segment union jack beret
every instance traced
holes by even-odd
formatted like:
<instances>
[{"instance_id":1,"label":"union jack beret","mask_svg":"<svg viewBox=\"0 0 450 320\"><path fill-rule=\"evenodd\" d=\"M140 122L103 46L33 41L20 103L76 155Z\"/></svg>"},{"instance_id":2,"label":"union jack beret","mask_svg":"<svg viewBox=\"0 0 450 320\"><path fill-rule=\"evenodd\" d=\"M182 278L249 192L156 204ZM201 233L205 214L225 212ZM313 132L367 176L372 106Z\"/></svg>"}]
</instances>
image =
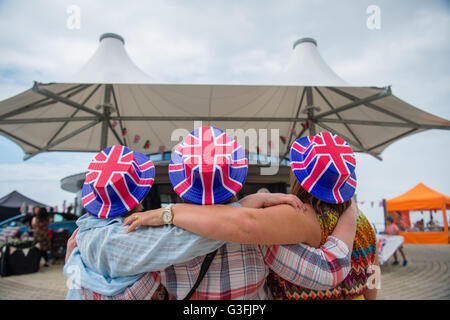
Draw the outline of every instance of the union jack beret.
<instances>
[{"instance_id":1,"label":"union jack beret","mask_svg":"<svg viewBox=\"0 0 450 320\"><path fill-rule=\"evenodd\" d=\"M342 203L350 199L354 195L357 184L355 171L356 163L356 159L352 149L346 141L334 133L328 132L321 132L314 136L307 136L297 139L292 145L290 150L291 168L295 176L303 188L308 192L317 198L325 202L336 204Z\"/></svg>"},{"instance_id":2,"label":"union jack beret","mask_svg":"<svg viewBox=\"0 0 450 320\"><path fill-rule=\"evenodd\" d=\"M244 149L233 139L220 129L210 126L206 126L196 129L188 134L172 153L169 168L169 176L171 184L174 190L181 198L190 203L207 205L212 204L224 203L238 193L242 187L247 175L248 165L248 161Z\"/></svg>"},{"instance_id":3,"label":"union jack beret","mask_svg":"<svg viewBox=\"0 0 450 320\"><path fill-rule=\"evenodd\" d=\"M124 146L115 145L107 148L96 155L89 165L86 174L86 178L82 190L82 203L84 207L90 214L100 218L112 218L128 212L137 206L147 194L151 188L155 177L155 168L153 163L148 157L141 153L132 150Z\"/></svg>"}]
</instances>

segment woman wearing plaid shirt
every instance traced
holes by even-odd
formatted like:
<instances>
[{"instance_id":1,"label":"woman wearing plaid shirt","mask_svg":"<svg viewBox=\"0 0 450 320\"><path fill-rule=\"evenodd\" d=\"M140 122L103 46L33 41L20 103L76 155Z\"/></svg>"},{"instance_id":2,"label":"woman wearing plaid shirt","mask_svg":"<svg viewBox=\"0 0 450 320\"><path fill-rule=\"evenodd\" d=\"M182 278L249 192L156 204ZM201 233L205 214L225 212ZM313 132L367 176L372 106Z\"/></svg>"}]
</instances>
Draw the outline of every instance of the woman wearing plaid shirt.
<instances>
[{"instance_id":1,"label":"woman wearing plaid shirt","mask_svg":"<svg viewBox=\"0 0 450 320\"><path fill-rule=\"evenodd\" d=\"M74 266L81 268L81 290L67 297L74 299L151 299L161 285L166 288L171 299L183 299L189 292L198 276L205 252L201 255L186 262L179 261L205 250L213 251L212 247L220 247L208 271L191 299L272 299L271 293L266 284L266 279L270 270L299 285L313 289L324 290L334 287L344 279L350 270L350 248L352 247L355 229L356 207L352 206L342 216L332 235L322 247L315 249L305 244L283 245L262 245L221 242L199 236L172 225L155 228L140 228L130 233L125 233L126 228L122 227L123 219L98 227L97 223L105 223L101 220L88 216L79 223L80 229L76 239L77 246L65 267ZM175 225L191 215L208 215L212 209L219 216L227 216L232 217L253 215L257 220L249 221L247 232L262 228L263 232L257 232L258 239L250 239L250 235L241 232L242 242L276 243L281 244L307 242L307 237L315 227L308 222L309 217L315 217L313 212L304 212L289 205L278 205L262 209L253 209L227 205L201 206L185 204L176 204L173 208ZM286 202L287 195L266 195L258 194L241 199L244 205L261 206L269 203ZM160 210L140 213L143 223L153 224L144 216L161 218ZM231 218L223 222L223 227L215 232L220 236L233 228ZM299 233L298 228L304 231Z\"/></svg>"},{"instance_id":2,"label":"woman wearing plaid shirt","mask_svg":"<svg viewBox=\"0 0 450 320\"><path fill-rule=\"evenodd\" d=\"M204 206L184 204L177 204L172 207L173 219L162 227L152 228L140 228L128 234L124 225L132 223L131 230L141 223L151 225L152 217L157 214L161 226L162 210L134 214L125 220L120 216L103 219L90 215L85 215L78 220L79 231L76 235L76 247L69 257L64 270L65 275L71 278L76 285L69 290L67 298L90 299L151 299L161 286L165 287L171 299L182 299L187 296L199 275L204 255L218 249L208 271L191 299L271 299L272 295L267 287L266 280L270 269L293 283L312 289L328 289L334 287L344 279L350 270L350 251L355 233L357 208L353 205L345 211L332 234L319 249L320 237L320 227L313 212L299 209L301 202L286 195L261 196L261 193L227 205ZM221 227L211 231L219 241L205 238L177 227L185 218L190 219L202 216L207 220L216 214L224 218ZM226 239L225 234L236 229L240 230L241 243L220 241ZM247 217L244 223L235 228L232 217ZM217 139L226 139L218 129L204 128L218 135ZM202 183L194 183L192 187L200 187ZM295 205L278 205L287 202ZM227 166L227 162L215 164ZM209 224L203 223L207 230Z\"/></svg>"}]
</instances>

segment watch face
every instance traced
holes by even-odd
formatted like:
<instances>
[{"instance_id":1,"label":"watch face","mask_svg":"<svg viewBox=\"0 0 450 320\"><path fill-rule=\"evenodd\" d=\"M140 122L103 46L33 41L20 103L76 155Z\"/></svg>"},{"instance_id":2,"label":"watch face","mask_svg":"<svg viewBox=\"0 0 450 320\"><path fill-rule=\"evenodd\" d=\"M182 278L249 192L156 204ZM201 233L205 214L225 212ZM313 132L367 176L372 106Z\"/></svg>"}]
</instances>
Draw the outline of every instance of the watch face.
<instances>
[{"instance_id":1,"label":"watch face","mask_svg":"<svg viewBox=\"0 0 450 320\"><path fill-rule=\"evenodd\" d=\"M171 220L171 216L170 212L164 212L163 216L163 220L166 222L170 222Z\"/></svg>"}]
</instances>

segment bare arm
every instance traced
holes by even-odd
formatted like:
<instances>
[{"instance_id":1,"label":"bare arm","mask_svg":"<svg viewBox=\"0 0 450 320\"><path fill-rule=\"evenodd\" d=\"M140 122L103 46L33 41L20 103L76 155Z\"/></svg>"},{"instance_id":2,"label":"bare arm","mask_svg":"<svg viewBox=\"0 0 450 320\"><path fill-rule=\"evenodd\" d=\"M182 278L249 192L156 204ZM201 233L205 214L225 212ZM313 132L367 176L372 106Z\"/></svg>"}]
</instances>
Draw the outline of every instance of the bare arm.
<instances>
[{"instance_id":1,"label":"bare arm","mask_svg":"<svg viewBox=\"0 0 450 320\"><path fill-rule=\"evenodd\" d=\"M356 220L359 212L357 206L353 200L351 206L346 210L344 212L340 217L336 226L332 234L335 237L341 240L346 244L350 251L354 250L353 249L353 244L356 232Z\"/></svg>"},{"instance_id":2,"label":"bare arm","mask_svg":"<svg viewBox=\"0 0 450 320\"><path fill-rule=\"evenodd\" d=\"M306 206L307 210L303 211L288 205L279 205L261 209L245 208L226 205L202 206L187 204L177 204L171 207L174 215L173 223L177 226L192 232L209 238L231 242L251 244L291 244L304 243L316 248L320 246L321 234L321 229L316 215L310 206ZM332 235L344 242L351 252L356 231L356 218L359 211L353 202L350 207L342 214ZM124 224L130 226L127 233L141 225L158 226L164 224L161 218L163 208L140 213L136 213L125 219ZM137 215L141 218L136 219Z\"/></svg>"},{"instance_id":3,"label":"bare arm","mask_svg":"<svg viewBox=\"0 0 450 320\"><path fill-rule=\"evenodd\" d=\"M33 217L31 222L31 226L34 230L35 229L37 228L37 218L35 217Z\"/></svg>"},{"instance_id":4,"label":"bare arm","mask_svg":"<svg viewBox=\"0 0 450 320\"><path fill-rule=\"evenodd\" d=\"M174 216L173 223L177 226L206 237L225 241L250 244L285 244L306 243L318 248L320 242L321 232L317 218L311 210L302 211L289 205L279 205L261 209L245 208L226 205L202 206L187 204L177 204L172 207ZM129 232L140 225L148 225L155 226L163 224L161 219L162 209L157 209L133 215L125 220L124 224L131 224ZM141 219L136 220L135 215L142 215Z\"/></svg>"},{"instance_id":5,"label":"bare arm","mask_svg":"<svg viewBox=\"0 0 450 320\"><path fill-rule=\"evenodd\" d=\"M247 196L240 200L239 199L239 203L242 207L251 208L264 208L273 206L281 204L288 204L294 207L299 209L306 210L305 206L300 199L296 196L291 194L275 193L258 193L252 194Z\"/></svg>"}]
</instances>

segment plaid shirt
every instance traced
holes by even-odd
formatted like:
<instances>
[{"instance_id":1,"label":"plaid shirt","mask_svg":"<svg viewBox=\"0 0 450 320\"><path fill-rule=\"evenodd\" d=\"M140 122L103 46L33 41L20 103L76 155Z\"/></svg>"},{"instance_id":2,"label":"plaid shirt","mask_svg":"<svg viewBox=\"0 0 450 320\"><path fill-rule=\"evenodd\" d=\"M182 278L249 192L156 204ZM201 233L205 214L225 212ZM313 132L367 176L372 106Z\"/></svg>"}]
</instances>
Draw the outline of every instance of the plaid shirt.
<instances>
[{"instance_id":1,"label":"plaid shirt","mask_svg":"<svg viewBox=\"0 0 450 320\"><path fill-rule=\"evenodd\" d=\"M330 236L322 247L316 249L301 244L282 246L249 245L233 243L227 243L220 248L203 280L191 299L199 299L203 300L214 299L271 299L272 296L266 284L266 279L271 269L285 279L300 286L318 290L324 290L332 288L344 280L350 270L350 252L345 243L334 237ZM122 292L113 296L106 296L87 289L81 290L84 299L151 299L161 284L167 289L171 299L183 299L194 285L199 274L204 257L197 257L185 263L177 264L157 272L148 272Z\"/></svg>"}]
</instances>

